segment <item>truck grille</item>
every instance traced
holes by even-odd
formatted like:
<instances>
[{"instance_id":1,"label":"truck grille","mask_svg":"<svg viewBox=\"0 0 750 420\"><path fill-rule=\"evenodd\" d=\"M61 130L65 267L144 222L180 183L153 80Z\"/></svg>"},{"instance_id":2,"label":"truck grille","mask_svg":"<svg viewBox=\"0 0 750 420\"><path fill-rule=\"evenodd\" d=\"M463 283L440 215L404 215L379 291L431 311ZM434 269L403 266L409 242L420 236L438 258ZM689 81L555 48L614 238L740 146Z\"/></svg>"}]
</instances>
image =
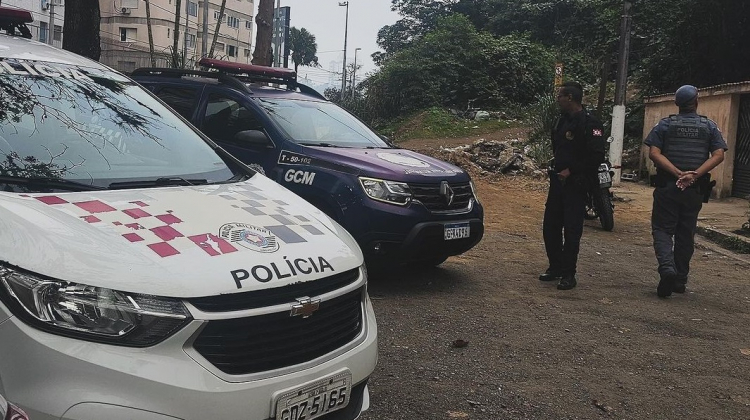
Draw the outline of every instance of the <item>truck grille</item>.
<instances>
[{"instance_id":1,"label":"truck grille","mask_svg":"<svg viewBox=\"0 0 750 420\"><path fill-rule=\"evenodd\" d=\"M445 196L440 194L440 184L408 184L413 194L414 199L422 203L428 210L436 212L464 210L468 208L470 200L474 197L469 182L462 183L450 184L450 188L454 191L454 197L453 202L449 205Z\"/></svg>"},{"instance_id":2,"label":"truck grille","mask_svg":"<svg viewBox=\"0 0 750 420\"><path fill-rule=\"evenodd\" d=\"M206 312L226 312L266 307L289 302L294 302L296 298L303 296L318 296L345 287L359 279L359 269L357 268L318 280L294 284L276 288L247 292L205 297L185 299L197 308Z\"/></svg>"},{"instance_id":3,"label":"truck grille","mask_svg":"<svg viewBox=\"0 0 750 420\"><path fill-rule=\"evenodd\" d=\"M363 329L363 288L321 303L318 310L306 319L300 316L291 317L289 311L259 316L234 319L209 321L192 346L212 364L225 373L235 375L255 373L286 367L310 361L344 346L356 338Z\"/></svg>"}]
</instances>

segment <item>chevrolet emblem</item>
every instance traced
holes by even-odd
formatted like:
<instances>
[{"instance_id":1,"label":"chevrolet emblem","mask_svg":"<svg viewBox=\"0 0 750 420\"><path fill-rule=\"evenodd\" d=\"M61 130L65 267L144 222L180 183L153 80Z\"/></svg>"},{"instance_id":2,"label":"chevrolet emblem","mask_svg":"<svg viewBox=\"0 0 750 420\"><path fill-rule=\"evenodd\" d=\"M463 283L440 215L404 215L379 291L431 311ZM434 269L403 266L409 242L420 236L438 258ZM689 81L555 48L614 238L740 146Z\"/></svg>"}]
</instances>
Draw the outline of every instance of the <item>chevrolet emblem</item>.
<instances>
[{"instance_id":1,"label":"chevrolet emblem","mask_svg":"<svg viewBox=\"0 0 750 420\"><path fill-rule=\"evenodd\" d=\"M319 309L320 299L313 300L309 297L305 296L306 297L297 298L297 304L292 305L290 315L291 317L300 316L304 318L308 318L315 312Z\"/></svg>"}]
</instances>

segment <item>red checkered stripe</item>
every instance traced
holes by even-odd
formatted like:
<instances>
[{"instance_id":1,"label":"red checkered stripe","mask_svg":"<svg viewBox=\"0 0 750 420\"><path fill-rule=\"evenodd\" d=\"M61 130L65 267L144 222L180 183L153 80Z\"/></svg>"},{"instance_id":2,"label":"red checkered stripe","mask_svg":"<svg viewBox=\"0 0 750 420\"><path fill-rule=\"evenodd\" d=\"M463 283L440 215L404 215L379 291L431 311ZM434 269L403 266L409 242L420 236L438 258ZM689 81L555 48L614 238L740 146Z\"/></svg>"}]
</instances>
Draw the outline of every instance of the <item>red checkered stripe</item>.
<instances>
[{"instance_id":1,"label":"red checkered stripe","mask_svg":"<svg viewBox=\"0 0 750 420\"><path fill-rule=\"evenodd\" d=\"M115 204L94 200L70 202L58 196L49 195L32 197L45 204L58 208L74 215L91 224L108 224L121 234L122 238L132 243L142 244L160 257L165 258L194 250L197 246L210 256L216 256L239 251L232 244L210 232L200 233L195 234L182 231L180 225L183 221L171 210L161 211L151 207L143 201L133 201Z\"/></svg>"}]
</instances>

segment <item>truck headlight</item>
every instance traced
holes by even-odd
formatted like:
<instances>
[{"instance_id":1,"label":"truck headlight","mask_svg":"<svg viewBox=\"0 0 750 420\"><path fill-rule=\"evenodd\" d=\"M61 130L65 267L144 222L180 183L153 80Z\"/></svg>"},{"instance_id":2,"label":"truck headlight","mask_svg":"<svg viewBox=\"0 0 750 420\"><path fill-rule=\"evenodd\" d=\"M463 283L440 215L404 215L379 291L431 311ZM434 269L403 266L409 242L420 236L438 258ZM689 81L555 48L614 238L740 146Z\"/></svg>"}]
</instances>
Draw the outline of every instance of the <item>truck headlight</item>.
<instances>
[{"instance_id":1,"label":"truck headlight","mask_svg":"<svg viewBox=\"0 0 750 420\"><path fill-rule=\"evenodd\" d=\"M480 202L478 196L476 187L473 181L474 180L470 180L469 183L473 195L476 202L478 203Z\"/></svg>"},{"instance_id":2,"label":"truck headlight","mask_svg":"<svg viewBox=\"0 0 750 420\"><path fill-rule=\"evenodd\" d=\"M382 180L380 179L359 177L363 189L368 196L373 199L399 205L405 205L409 203L413 197L409 187L406 183Z\"/></svg>"},{"instance_id":3,"label":"truck headlight","mask_svg":"<svg viewBox=\"0 0 750 420\"><path fill-rule=\"evenodd\" d=\"M42 278L33 274L5 266L0 266L0 297L19 318L40 329L48 332L97 342L134 347L144 347L156 344L180 329L192 319L182 302L175 299L129 293L103 288Z\"/></svg>"}]
</instances>

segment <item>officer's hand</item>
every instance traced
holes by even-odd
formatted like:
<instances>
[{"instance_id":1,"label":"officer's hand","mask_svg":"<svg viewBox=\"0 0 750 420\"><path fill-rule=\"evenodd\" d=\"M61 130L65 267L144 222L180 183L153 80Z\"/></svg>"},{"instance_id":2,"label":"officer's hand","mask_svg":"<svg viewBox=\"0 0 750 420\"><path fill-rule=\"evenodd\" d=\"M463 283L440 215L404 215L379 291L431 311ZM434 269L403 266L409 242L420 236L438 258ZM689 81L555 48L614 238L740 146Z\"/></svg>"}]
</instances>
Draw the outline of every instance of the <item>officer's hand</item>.
<instances>
[{"instance_id":1,"label":"officer's hand","mask_svg":"<svg viewBox=\"0 0 750 420\"><path fill-rule=\"evenodd\" d=\"M697 172L693 171L688 171L686 172L682 172L676 183L677 187L683 190L694 184L697 179Z\"/></svg>"},{"instance_id":2,"label":"officer's hand","mask_svg":"<svg viewBox=\"0 0 750 420\"><path fill-rule=\"evenodd\" d=\"M562 181L566 180L571 174L570 170L567 168L558 173L558 178Z\"/></svg>"}]
</instances>

